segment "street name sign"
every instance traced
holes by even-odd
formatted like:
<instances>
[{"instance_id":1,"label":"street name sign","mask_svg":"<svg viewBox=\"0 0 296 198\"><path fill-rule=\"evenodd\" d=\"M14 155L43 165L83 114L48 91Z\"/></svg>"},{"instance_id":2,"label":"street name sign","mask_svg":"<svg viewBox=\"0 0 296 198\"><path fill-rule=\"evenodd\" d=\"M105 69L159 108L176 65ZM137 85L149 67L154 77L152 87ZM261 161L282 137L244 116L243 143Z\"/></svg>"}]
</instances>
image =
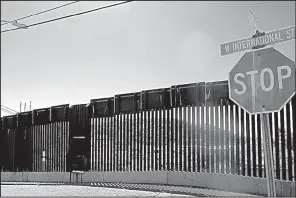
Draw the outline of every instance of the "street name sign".
<instances>
[{"instance_id":1,"label":"street name sign","mask_svg":"<svg viewBox=\"0 0 296 198\"><path fill-rule=\"evenodd\" d=\"M273 31L271 31L267 33L263 36L255 38L251 37L238 40L222 44L220 44L220 50L221 56L229 55L235 53L252 49L254 47L264 45L272 45L278 43L284 42L290 40L295 39L295 26L291 26L285 28Z\"/></svg>"},{"instance_id":2,"label":"street name sign","mask_svg":"<svg viewBox=\"0 0 296 198\"><path fill-rule=\"evenodd\" d=\"M292 98L295 93L295 62L274 48L272 47L245 53L239 61L229 73L229 97L241 107L251 114L262 113L276 112L282 109L283 106Z\"/></svg>"}]
</instances>

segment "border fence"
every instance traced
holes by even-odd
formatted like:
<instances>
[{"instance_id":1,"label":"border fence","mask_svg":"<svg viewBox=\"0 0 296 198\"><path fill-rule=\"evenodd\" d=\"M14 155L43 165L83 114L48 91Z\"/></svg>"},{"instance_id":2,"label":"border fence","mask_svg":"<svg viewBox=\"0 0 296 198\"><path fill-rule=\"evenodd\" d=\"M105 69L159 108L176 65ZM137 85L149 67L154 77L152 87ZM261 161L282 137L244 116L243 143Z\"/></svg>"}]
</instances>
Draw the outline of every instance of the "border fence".
<instances>
[{"instance_id":1,"label":"border fence","mask_svg":"<svg viewBox=\"0 0 296 198\"><path fill-rule=\"evenodd\" d=\"M90 103L70 106L67 104L20 113L17 115L2 117L0 139L1 146L0 167L2 171L17 172L27 171L34 172L69 172L76 155L83 155L87 160L87 171L98 171L102 172L115 171L176 171L227 174L265 178L262 134L261 134L260 115L250 115L230 100L228 96L228 81L206 83L202 82L182 85L177 85L167 88L143 91L134 93L118 95L108 98L90 100ZM278 113L269 113L270 118L276 178L281 180L295 181L296 169L295 163L296 147L296 96Z\"/></svg>"}]
</instances>

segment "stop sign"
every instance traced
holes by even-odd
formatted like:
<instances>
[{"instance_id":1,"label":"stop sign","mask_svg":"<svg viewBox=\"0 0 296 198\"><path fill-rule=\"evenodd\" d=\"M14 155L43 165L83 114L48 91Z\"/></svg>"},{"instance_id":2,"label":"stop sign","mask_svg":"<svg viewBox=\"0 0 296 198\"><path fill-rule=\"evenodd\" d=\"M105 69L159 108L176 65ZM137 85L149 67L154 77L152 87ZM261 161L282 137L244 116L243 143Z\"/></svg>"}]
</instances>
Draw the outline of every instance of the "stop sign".
<instances>
[{"instance_id":1,"label":"stop sign","mask_svg":"<svg viewBox=\"0 0 296 198\"><path fill-rule=\"evenodd\" d=\"M239 61L229 73L229 97L236 103L251 114L260 113L266 113L278 111L292 98L295 93L295 62L278 51L273 48L267 48L259 50L245 53Z\"/></svg>"}]
</instances>

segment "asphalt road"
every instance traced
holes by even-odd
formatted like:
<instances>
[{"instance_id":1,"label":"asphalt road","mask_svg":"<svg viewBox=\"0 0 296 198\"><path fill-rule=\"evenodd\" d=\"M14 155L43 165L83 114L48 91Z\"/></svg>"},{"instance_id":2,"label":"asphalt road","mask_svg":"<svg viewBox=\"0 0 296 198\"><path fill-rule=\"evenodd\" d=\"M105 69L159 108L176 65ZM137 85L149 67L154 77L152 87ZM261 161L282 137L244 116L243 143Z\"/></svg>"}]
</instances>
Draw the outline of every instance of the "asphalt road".
<instances>
[{"instance_id":1,"label":"asphalt road","mask_svg":"<svg viewBox=\"0 0 296 198\"><path fill-rule=\"evenodd\" d=\"M1 195L4 196L158 196L186 196L191 197L187 195L174 194L162 192L153 192L134 190L108 188L99 187L83 186L59 185L2 185L2 191Z\"/></svg>"}]
</instances>

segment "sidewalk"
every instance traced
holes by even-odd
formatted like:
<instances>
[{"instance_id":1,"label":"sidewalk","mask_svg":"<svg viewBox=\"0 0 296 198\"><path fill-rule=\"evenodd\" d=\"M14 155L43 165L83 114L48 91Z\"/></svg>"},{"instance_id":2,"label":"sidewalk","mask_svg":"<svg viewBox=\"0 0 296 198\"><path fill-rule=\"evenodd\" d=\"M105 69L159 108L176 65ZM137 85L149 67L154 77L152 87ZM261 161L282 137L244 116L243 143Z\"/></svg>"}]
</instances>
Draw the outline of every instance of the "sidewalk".
<instances>
[{"instance_id":1,"label":"sidewalk","mask_svg":"<svg viewBox=\"0 0 296 198\"><path fill-rule=\"evenodd\" d=\"M144 191L157 192L170 193L188 195L200 197L209 197L207 196L216 197L237 197L235 196L244 197L255 197L256 195L241 193L230 192L210 189L192 187L178 186L155 185L149 184L136 184L114 183L94 183L96 182L90 183L64 183L32 182L3 182L0 184L5 185L66 185L87 186L105 188L111 188L131 190L140 190Z\"/></svg>"}]
</instances>

